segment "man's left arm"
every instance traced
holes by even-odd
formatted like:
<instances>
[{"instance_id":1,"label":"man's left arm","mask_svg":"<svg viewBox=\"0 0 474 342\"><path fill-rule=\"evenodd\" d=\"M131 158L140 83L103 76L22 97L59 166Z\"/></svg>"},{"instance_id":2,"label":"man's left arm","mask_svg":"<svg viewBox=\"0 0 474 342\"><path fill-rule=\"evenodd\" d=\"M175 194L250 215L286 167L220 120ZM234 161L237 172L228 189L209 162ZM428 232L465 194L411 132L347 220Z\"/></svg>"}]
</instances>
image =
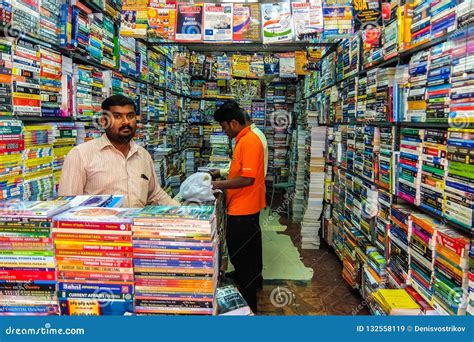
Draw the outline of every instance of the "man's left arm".
<instances>
[{"instance_id":1,"label":"man's left arm","mask_svg":"<svg viewBox=\"0 0 474 342\"><path fill-rule=\"evenodd\" d=\"M173 199L163 190L159 184L158 180L151 157L149 157L148 162L149 166L151 170L152 179L151 179L149 184L147 204L156 205L178 206L182 205L179 202Z\"/></svg>"}]
</instances>

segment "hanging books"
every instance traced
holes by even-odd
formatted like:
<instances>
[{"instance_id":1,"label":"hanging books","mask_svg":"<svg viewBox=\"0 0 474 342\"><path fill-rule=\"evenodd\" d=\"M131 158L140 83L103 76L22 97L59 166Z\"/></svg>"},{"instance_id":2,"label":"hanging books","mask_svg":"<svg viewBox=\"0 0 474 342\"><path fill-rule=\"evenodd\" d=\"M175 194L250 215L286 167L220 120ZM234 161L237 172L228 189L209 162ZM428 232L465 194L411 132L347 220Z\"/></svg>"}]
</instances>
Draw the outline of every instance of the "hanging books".
<instances>
[{"instance_id":1,"label":"hanging books","mask_svg":"<svg viewBox=\"0 0 474 342\"><path fill-rule=\"evenodd\" d=\"M176 12L176 4L170 4L158 3L150 1L148 9L148 30L147 34L149 38L155 38L173 41L175 38Z\"/></svg>"},{"instance_id":2,"label":"hanging books","mask_svg":"<svg viewBox=\"0 0 474 342\"><path fill-rule=\"evenodd\" d=\"M293 78L297 77L296 72L295 58L295 54L293 53L287 53L283 54L279 54L280 63L280 67L279 69L281 78Z\"/></svg>"},{"instance_id":3,"label":"hanging books","mask_svg":"<svg viewBox=\"0 0 474 342\"><path fill-rule=\"evenodd\" d=\"M291 17L290 3L271 3L269 4L261 4L262 18L263 42L264 44L291 41L293 36Z\"/></svg>"},{"instance_id":4,"label":"hanging books","mask_svg":"<svg viewBox=\"0 0 474 342\"><path fill-rule=\"evenodd\" d=\"M202 4L186 5L188 4L178 4L177 17L177 24L176 29L175 40L179 42L198 42L202 41L202 28L203 6Z\"/></svg>"},{"instance_id":5,"label":"hanging books","mask_svg":"<svg viewBox=\"0 0 474 342\"><path fill-rule=\"evenodd\" d=\"M204 26L203 33L204 31L204 41L209 41L213 42L222 41L232 41L233 36L232 27L233 29L232 22L233 18L232 9L233 9L232 4L204 4L204 21L203 19Z\"/></svg>"},{"instance_id":6,"label":"hanging books","mask_svg":"<svg viewBox=\"0 0 474 342\"><path fill-rule=\"evenodd\" d=\"M323 31L323 19L321 2L317 1L318 4L313 4L302 2L292 2L292 18L295 35L296 40L307 40L311 39L316 38L317 34Z\"/></svg>"},{"instance_id":7,"label":"hanging books","mask_svg":"<svg viewBox=\"0 0 474 342\"><path fill-rule=\"evenodd\" d=\"M234 4L233 11L233 41L261 41L260 14L260 4Z\"/></svg>"}]
</instances>

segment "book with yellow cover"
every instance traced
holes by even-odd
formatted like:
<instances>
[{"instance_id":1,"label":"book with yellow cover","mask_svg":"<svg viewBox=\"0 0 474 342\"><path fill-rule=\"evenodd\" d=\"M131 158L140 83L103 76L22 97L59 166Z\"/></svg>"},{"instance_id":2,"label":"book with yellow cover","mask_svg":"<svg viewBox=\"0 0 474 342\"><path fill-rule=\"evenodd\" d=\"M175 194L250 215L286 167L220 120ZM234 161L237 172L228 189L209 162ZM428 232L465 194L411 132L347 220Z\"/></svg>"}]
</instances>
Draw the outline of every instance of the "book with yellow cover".
<instances>
[{"instance_id":1,"label":"book with yellow cover","mask_svg":"<svg viewBox=\"0 0 474 342\"><path fill-rule=\"evenodd\" d=\"M374 295L375 300L385 312L389 315L419 315L421 311L420 307L408 293L405 289L379 289Z\"/></svg>"}]
</instances>

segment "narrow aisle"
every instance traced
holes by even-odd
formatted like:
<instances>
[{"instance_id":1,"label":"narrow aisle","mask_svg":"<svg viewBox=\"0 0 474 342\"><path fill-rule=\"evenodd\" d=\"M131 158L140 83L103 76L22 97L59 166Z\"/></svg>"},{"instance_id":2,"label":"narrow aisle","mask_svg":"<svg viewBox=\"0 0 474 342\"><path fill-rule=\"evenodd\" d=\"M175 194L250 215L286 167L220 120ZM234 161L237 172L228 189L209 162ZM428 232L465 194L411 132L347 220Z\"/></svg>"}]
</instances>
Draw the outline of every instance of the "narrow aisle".
<instances>
[{"instance_id":1,"label":"narrow aisle","mask_svg":"<svg viewBox=\"0 0 474 342\"><path fill-rule=\"evenodd\" d=\"M278 221L285 226L279 224L276 218L266 216L264 212L261 221L263 236L264 262L264 285L262 290L259 294L259 315L368 315L369 312L358 292L352 289L343 279L341 275L342 264L328 245L322 242L320 250L301 250L300 225L291 223L286 225L286 218L282 218ZM276 250L281 252L274 256ZM293 251L297 251L297 257ZM286 269L285 274L281 271ZM288 265L293 268L289 270Z\"/></svg>"}]
</instances>

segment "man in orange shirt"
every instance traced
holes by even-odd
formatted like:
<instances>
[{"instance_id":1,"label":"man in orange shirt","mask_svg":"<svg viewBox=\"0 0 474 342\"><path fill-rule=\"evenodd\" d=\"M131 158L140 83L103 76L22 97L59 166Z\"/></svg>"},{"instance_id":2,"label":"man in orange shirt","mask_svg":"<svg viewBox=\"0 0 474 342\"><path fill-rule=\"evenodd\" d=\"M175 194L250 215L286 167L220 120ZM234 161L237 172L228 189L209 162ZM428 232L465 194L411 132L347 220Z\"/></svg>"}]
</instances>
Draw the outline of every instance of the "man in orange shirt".
<instances>
[{"instance_id":1,"label":"man in orange shirt","mask_svg":"<svg viewBox=\"0 0 474 342\"><path fill-rule=\"evenodd\" d=\"M265 184L264 147L260 138L251 129L251 124L245 120L245 113L235 101L228 101L215 111L214 118L219 123L230 139L235 138L235 146L227 180L214 181L212 186L216 189L227 190L226 198L227 204L227 234L226 238L230 259L235 268L237 283L243 296L253 311L257 312L257 292L262 280L262 237L259 222L260 211L265 207Z\"/></svg>"}]
</instances>

